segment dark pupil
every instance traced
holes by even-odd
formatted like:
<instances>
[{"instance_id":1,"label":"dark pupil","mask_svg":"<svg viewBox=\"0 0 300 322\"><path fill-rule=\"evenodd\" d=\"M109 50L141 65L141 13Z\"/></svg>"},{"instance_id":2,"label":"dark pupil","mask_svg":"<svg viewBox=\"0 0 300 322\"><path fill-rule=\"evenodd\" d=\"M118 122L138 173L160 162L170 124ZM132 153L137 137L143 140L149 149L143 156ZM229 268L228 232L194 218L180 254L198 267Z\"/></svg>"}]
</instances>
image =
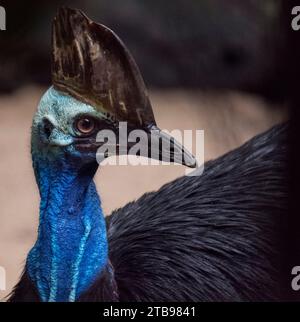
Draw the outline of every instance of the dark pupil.
<instances>
[{"instance_id":1,"label":"dark pupil","mask_svg":"<svg viewBox=\"0 0 300 322\"><path fill-rule=\"evenodd\" d=\"M93 127L93 121L87 118L83 119L81 119L78 124L78 129L83 132L87 132L91 130Z\"/></svg>"},{"instance_id":2,"label":"dark pupil","mask_svg":"<svg viewBox=\"0 0 300 322\"><path fill-rule=\"evenodd\" d=\"M89 129L91 126L91 121L88 119L84 119L83 121L82 119L81 126L83 129Z\"/></svg>"}]
</instances>

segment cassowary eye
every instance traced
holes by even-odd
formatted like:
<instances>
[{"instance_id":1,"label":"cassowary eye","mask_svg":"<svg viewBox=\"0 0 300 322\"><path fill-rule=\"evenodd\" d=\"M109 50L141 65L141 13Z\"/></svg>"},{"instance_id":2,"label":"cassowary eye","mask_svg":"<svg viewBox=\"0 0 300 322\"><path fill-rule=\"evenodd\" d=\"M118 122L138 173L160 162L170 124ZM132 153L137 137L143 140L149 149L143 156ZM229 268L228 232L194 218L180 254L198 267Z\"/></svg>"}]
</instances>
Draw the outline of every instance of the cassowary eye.
<instances>
[{"instance_id":1,"label":"cassowary eye","mask_svg":"<svg viewBox=\"0 0 300 322\"><path fill-rule=\"evenodd\" d=\"M76 130L82 134L86 135L90 134L94 131L96 126L95 121L94 119L88 116L83 116L75 121L74 126Z\"/></svg>"}]
</instances>

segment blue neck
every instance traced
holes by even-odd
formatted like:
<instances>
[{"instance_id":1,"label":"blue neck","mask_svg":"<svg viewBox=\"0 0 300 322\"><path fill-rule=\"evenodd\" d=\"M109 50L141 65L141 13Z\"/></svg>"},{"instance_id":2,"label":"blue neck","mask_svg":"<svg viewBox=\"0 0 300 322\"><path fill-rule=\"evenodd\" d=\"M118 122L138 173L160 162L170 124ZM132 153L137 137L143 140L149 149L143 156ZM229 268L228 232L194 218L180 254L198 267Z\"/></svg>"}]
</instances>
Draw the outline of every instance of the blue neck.
<instances>
[{"instance_id":1,"label":"blue neck","mask_svg":"<svg viewBox=\"0 0 300 322\"><path fill-rule=\"evenodd\" d=\"M32 158L41 198L40 207L40 220L38 234L38 238L27 259L27 269L32 280L37 288L42 301L75 301L99 276L107 261L108 255L105 221L103 215L100 202L93 179L97 166L92 166L79 168L64 157L55 160L36 158Z\"/></svg>"}]
</instances>

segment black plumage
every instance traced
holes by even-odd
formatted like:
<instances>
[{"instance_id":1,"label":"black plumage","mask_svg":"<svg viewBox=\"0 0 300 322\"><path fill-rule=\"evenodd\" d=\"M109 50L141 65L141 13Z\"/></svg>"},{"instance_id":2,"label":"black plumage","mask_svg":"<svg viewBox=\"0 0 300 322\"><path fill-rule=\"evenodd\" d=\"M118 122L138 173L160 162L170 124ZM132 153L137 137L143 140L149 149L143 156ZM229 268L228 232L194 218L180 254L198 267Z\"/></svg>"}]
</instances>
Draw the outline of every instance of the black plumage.
<instances>
[{"instance_id":1,"label":"black plumage","mask_svg":"<svg viewBox=\"0 0 300 322\"><path fill-rule=\"evenodd\" d=\"M270 130L257 136L242 146L206 164L202 176L185 176L165 185L158 192L147 193L139 199L112 213L107 219L110 265L105 270L95 284L84 294L80 296L79 301L269 301L286 300L284 283L286 279L282 272L283 248L286 231L283 224L287 216L287 147L288 124L276 126ZM26 272L13 292L10 301L39 301L37 293Z\"/></svg>"}]
</instances>

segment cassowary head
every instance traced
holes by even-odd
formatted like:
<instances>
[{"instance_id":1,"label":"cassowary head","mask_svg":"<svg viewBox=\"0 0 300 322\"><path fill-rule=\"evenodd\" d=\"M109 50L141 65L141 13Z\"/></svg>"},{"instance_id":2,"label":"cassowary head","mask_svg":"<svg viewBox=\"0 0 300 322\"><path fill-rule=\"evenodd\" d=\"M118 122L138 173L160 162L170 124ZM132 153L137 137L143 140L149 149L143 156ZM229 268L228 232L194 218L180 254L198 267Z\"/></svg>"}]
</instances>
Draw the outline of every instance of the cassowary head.
<instances>
[{"instance_id":1,"label":"cassowary head","mask_svg":"<svg viewBox=\"0 0 300 322\"><path fill-rule=\"evenodd\" d=\"M103 158L115 154L129 154L133 143L126 142L126 147L120 140L120 122L126 122L126 133L135 130L143 130L147 138L147 148L139 153L143 156L150 155L151 141L155 140L159 142L156 152L151 151L151 157L160 160L180 163L192 167L196 165L195 158L178 142L157 128L152 109L142 77L132 57L120 39L109 29L88 19L81 11L65 8L61 8L54 19L52 34L52 76L53 86L43 95L33 122L32 143L33 155L36 149L39 154L52 158L59 154L76 157L83 162L95 160L95 153L105 142L96 140L100 130L107 130L116 135L116 140L111 143L115 149L114 153L107 151L103 154ZM171 151L164 151L163 141L171 140Z\"/></svg>"}]
</instances>

